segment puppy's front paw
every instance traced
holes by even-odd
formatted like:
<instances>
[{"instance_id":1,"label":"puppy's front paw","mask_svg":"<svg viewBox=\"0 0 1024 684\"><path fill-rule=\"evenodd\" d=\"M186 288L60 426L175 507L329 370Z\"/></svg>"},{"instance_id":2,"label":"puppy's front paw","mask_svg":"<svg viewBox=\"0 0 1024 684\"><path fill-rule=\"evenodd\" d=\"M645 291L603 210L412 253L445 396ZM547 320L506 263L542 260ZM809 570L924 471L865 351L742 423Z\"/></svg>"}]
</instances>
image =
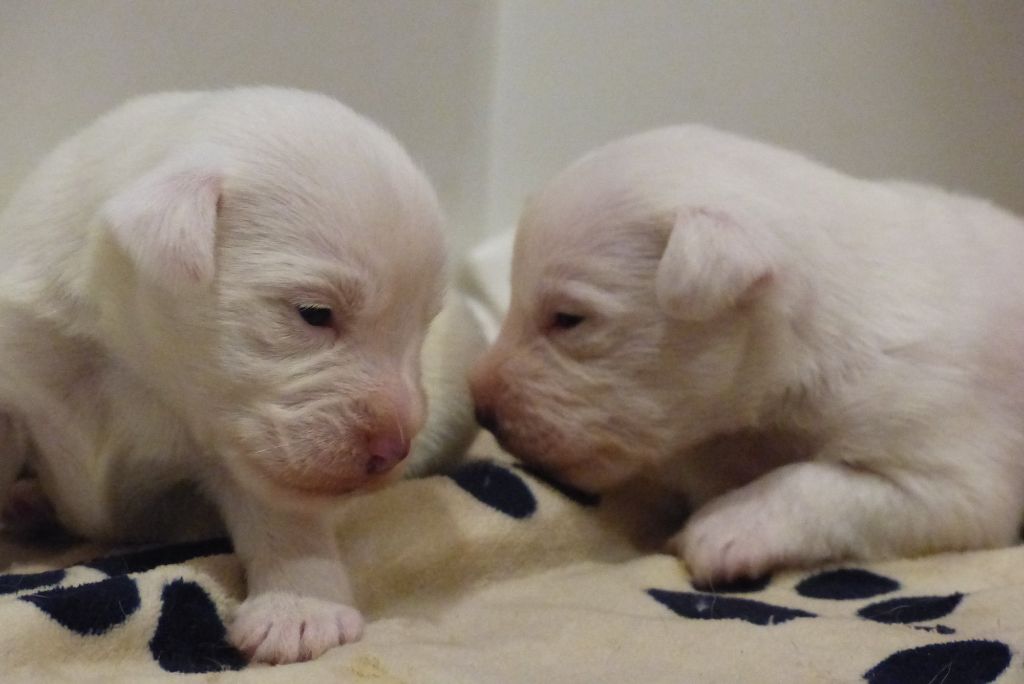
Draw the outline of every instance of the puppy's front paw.
<instances>
[{"instance_id":1,"label":"puppy's front paw","mask_svg":"<svg viewBox=\"0 0 1024 684\"><path fill-rule=\"evenodd\" d=\"M248 598L239 608L229 631L229 640L253 661L275 664L282 664L314 659L332 647L358 640L363 632L363 616L355 609L342 604L283 592L271 592Z\"/></svg>"},{"instance_id":2,"label":"puppy's front paw","mask_svg":"<svg viewBox=\"0 0 1024 684\"><path fill-rule=\"evenodd\" d=\"M795 531L787 529L785 521L777 517L772 519L772 512L738 501L714 502L708 507L699 511L668 544L669 549L684 560L695 583L710 586L759 577L781 566L799 562L798 541L792 538Z\"/></svg>"}]
</instances>

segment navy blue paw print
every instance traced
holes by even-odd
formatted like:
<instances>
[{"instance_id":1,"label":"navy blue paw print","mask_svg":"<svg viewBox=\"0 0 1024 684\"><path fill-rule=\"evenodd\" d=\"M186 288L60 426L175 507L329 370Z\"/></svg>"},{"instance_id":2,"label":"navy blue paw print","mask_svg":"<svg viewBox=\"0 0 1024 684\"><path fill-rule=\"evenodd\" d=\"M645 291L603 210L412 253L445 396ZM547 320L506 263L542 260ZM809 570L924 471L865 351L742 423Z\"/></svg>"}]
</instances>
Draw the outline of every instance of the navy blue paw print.
<instances>
[{"instance_id":1,"label":"navy blue paw print","mask_svg":"<svg viewBox=\"0 0 1024 684\"><path fill-rule=\"evenodd\" d=\"M1011 651L1005 643L989 640L964 640L938 643L893 653L862 676L870 684L910 684L935 682L973 684L992 682L1010 665ZM755 625L770 626L798 618L812 618L817 616L811 612L723 594L760 591L768 585L769 577L708 589L694 585L695 592L680 592L648 588L648 595L681 617L704 620L739 619ZM902 596L874 602L860 608L855 614L860 618L886 624L898 624L943 635L951 635L956 631L944 625L923 625L914 623L933 621L954 613L965 597L961 592L940 596ZM899 590L902 586L895 580L863 569L843 568L815 573L795 585L796 593L807 598L832 601L864 600Z\"/></svg>"},{"instance_id":2,"label":"navy blue paw print","mask_svg":"<svg viewBox=\"0 0 1024 684\"><path fill-rule=\"evenodd\" d=\"M451 479L463 489L479 501L515 519L524 519L536 512L537 502L530 489L520 477L508 469L487 461L474 461L464 465L450 475Z\"/></svg>"},{"instance_id":3,"label":"navy blue paw print","mask_svg":"<svg viewBox=\"0 0 1024 684\"><path fill-rule=\"evenodd\" d=\"M59 584L66 576L65 570L59 569L37 573L0 575L0 595L10 594Z\"/></svg>"},{"instance_id":4,"label":"navy blue paw print","mask_svg":"<svg viewBox=\"0 0 1024 684\"><path fill-rule=\"evenodd\" d=\"M860 617L878 622L892 624L900 623L905 624L935 620L953 612L963 598L962 594L957 593L947 596L910 596L897 598L868 605L858 611Z\"/></svg>"},{"instance_id":5,"label":"navy blue paw print","mask_svg":"<svg viewBox=\"0 0 1024 684\"><path fill-rule=\"evenodd\" d=\"M512 469L484 460L468 462L449 475L454 482L479 501L512 518L525 519L533 515L537 508L537 500L526 481ZM589 507L598 506L600 497L555 480L548 475L527 465L517 463L512 467L525 473L535 480L557 491L567 498L582 506Z\"/></svg>"},{"instance_id":6,"label":"navy blue paw print","mask_svg":"<svg viewBox=\"0 0 1024 684\"><path fill-rule=\"evenodd\" d=\"M795 588L798 594L810 598L836 600L855 600L869 598L898 590L901 586L897 581L862 569L852 568L842 568L818 573L802 580ZM888 624L909 624L934 620L954 612L963 597L959 592L948 596L905 596L873 603L858 610L857 615L865 619ZM931 627L912 625L917 629L949 634L956 631L942 625Z\"/></svg>"},{"instance_id":7,"label":"navy blue paw print","mask_svg":"<svg viewBox=\"0 0 1024 684\"><path fill-rule=\"evenodd\" d=\"M896 652L865 673L864 678L869 684L930 684L940 682L944 684L984 684L992 682L1006 670L1011 660L1011 651L1007 645L997 641L979 640L968 640L933 644Z\"/></svg>"},{"instance_id":8,"label":"navy blue paw print","mask_svg":"<svg viewBox=\"0 0 1024 684\"><path fill-rule=\"evenodd\" d=\"M208 594L196 583L183 580L175 580L164 587L162 594L162 606L157 628L148 646L153 657L165 671L181 673L199 673L242 669L246 663L244 656L225 640L226 631Z\"/></svg>"},{"instance_id":9,"label":"navy blue paw print","mask_svg":"<svg viewBox=\"0 0 1024 684\"><path fill-rule=\"evenodd\" d=\"M809 598L839 600L851 600L868 598L894 591L900 588L900 584L894 580L862 569L852 568L843 568L817 573L801 581L795 588L798 594Z\"/></svg>"},{"instance_id":10,"label":"navy blue paw print","mask_svg":"<svg viewBox=\"0 0 1024 684\"><path fill-rule=\"evenodd\" d=\"M135 580L122 576L71 587L55 588L23 596L19 600L33 604L65 628L84 636L103 634L126 621L140 607L140 597Z\"/></svg>"},{"instance_id":11,"label":"navy blue paw print","mask_svg":"<svg viewBox=\"0 0 1024 684\"><path fill-rule=\"evenodd\" d=\"M650 589L646 592L657 601L679 615L686 618L708 620L739 619L752 624L765 626L783 623L796 618L811 618L816 616L812 613L797 609L784 607L753 600L721 596L710 593L676 592L657 589Z\"/></svg>"},{"instance_id":12,"label":"navy blue paw print","mask_svg":"<svg viewBox=\"0 0 1024 684\"><path fill-rule=\"evenodd\" d=\"M34 606L62 627L82 636L97 637L108 634L128 621L142 607L138 584L132 574L141 573L163 565L179 563L198 557L231 553L229 540L218 539L203 542L162 546L102 557L82 565L110 576L106 579L67 587L57 586L68 577L65 569L37 573L0 575L0 594L22 593L18 599ZM198 583L175 579L162 590L160 617L149 646L154 659L165 671L181 673L198 673L240 669L245 666L245 658L225 640L226 630L209 595Z\"/></svg>"}]
</instances>

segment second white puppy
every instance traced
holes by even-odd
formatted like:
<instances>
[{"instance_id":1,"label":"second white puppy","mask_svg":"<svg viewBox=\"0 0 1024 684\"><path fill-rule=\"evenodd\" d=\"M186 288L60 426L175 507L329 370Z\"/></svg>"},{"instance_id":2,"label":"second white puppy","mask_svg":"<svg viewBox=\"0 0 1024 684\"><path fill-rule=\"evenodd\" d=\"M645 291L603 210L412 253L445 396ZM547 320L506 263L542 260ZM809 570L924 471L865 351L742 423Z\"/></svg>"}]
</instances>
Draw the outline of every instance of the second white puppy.
<instances>
[{"instance_id":1,"label":"second white puppy","mask_svg":"<svg viewBox=\"0 0 1024 684\"><path fill-rule=\"evenodd\" d=\"M1018 537L1024 499L1024 222L984 202L910 184L860 181L769 146L699 127L676 127L630 137L590 153L561 173L527 206L515 241L511 305L498 340L474 372L473 389L481 420L509 450L584 488L605 491L634 478L653 478L677 489L696 510L672 543L699 582L727 581L784 567L847 558L875 558L1011 544Z\"/></svg>"},{"instance_id":2,"label":"second white puppy","mask_svg":"<svg viewBox=\"0 0 1024 684\"><path fill-rule=\"evenodd\" d=\"M437 200L429 183L391 135L332 99L311 93L265 88L205 93L172 93L141 98L117 109L59 147L26 182L0 218L0 495L28 460L63 524L96 540L159 539L182 535L204 497L216 504L245 567L249 593L229 628L232 641L256 660L280 663L315 657L329 647L359 638L362 625L334 539L330 506L342 494L383 481L405 457L426 413L420 379L420 351L428 325L442 305L444 253Z\"/></svg>"}]
</instances>

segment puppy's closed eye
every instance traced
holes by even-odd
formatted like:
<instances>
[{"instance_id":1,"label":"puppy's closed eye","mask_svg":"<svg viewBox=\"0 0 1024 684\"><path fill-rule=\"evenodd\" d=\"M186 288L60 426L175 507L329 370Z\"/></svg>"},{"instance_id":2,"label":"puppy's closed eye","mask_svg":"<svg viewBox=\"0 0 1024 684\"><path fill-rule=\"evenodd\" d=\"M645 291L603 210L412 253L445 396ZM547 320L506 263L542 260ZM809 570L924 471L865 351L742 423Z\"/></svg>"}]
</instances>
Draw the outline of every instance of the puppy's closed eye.
<instances>
[{"instance_id":1,"label":"puppy's closed eye","mask_svg":"<svg viewBox=\"0 0 1024 684\"><path fill-rule=\"evenodd\" d=\"M585 321L585 316L566 312L557 312L552 315L549 325L550 329L558 331L565 330L569 330L577 327Z\"/></svg>"},{"instance_id":2,"label":"puppy's closed eye","mask_svg":"<svg viewBox=\"0 0 1024 684\"><path fill-rule=\"evenodd\" d=\"M306 323L313 327L332 327L334 320L333 312L330 307L315 305L300 305L295 308L299 314Z\"/></svg>"}]
</instances>

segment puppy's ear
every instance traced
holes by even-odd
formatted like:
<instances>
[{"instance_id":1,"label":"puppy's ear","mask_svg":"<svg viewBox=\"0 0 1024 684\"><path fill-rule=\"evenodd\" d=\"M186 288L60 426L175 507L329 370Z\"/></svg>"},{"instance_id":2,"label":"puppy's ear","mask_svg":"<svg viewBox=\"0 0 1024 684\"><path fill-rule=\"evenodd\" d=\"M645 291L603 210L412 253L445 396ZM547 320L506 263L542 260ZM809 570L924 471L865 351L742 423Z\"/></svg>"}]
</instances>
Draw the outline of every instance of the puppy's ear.
<instances>
[{"instance_id":1,"label":"puppy's ear","mask_svg":"<svg viewBox=\"0 0 1024 684\"><path fill-rule=\"evenodd\" d=\"M221 190L224 177L222 155L215 149L201 148L173 156L125 188L106 203L103 213L110 231L116 242L127 254L143 277L168 289L209 285L214 275L215 227Z\"/></svg>"},{"instance_id":2,"label":"puppy's ear","mask_svg":"<svg viewBox=\"0 0 1024 684\"><path fill-rule=\"evenodd\" d=\"M771 240L768 235L759 234L726 214L706 209L685 209L678 214L656 272L656 297L661 311L674 318L695 321L707 320L730 308L750 300L772 281L775 266Z\"/></svg>"}]
</instances>

